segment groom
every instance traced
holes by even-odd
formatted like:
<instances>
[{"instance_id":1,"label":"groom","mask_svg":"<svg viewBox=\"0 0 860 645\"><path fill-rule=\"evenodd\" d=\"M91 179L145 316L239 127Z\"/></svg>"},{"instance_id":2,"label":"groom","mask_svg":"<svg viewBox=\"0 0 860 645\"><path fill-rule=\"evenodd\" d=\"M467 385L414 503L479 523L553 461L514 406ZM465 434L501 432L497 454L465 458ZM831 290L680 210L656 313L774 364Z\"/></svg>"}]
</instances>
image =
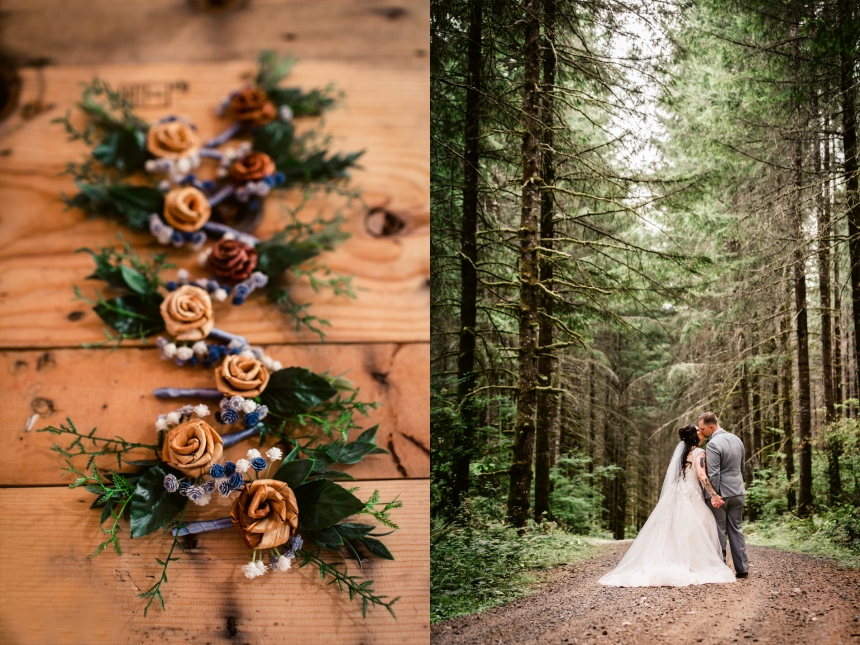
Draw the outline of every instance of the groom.
<instances>
[{"instance_id":1,"label":"groom","mask_svg":"<svg viewBox=\"0 0 860 645\"><path fill-rule=\"evenodd\" d=\"M748 563L744 538L741 528L741 522L745 491L743 480L743 471L745 460L745 450L741 439L719 427L719 421L714 413L706 412L698 418L698 427L702 434L709 439L706 450L707 474L713 488L722 499L724 503L717 508L708 493L704 491L705 499L711 501L710 506L716 520L724 561L726 558L726 537L727 533L737 578L748 578Z\"/></svg>"}]
</instances>

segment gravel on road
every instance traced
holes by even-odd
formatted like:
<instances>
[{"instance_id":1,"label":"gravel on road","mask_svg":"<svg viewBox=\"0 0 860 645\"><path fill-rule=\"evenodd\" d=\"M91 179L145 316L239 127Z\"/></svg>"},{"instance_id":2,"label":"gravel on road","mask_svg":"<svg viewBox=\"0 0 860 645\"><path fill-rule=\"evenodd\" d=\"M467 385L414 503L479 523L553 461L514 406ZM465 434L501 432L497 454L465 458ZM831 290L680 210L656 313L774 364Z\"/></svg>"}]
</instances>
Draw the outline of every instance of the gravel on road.
<instances>
[{"instance_id":1,"label":"gravel on road","mask_svg":"<svg viewBox=\"0 0 860 645\"><path fill-rule=\"evenodd\" d=\"M482 613L433 624L430 637L433 645L515 644L639 645L672 644L748 644L860 645L860 571L839 567L830 560L764 547L748 546L750 577L730 584L681 587L616 588L599 586L598 579L616 565L632 542L617 542L592 559L568 565L565 575L535 594Z\"/></svg>"}]
</instances>

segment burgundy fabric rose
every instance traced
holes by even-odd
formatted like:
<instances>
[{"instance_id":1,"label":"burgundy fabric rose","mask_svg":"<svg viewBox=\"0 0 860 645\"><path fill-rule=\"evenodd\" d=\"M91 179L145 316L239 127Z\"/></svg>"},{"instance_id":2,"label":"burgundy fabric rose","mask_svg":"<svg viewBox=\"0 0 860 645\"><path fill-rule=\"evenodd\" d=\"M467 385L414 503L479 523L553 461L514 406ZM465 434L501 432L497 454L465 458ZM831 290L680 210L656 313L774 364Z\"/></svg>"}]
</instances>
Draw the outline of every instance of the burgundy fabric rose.
<instances>
[{"instance_id":1,"label":"burgundy fabric rose","mask_svg":"<svg viewBox=\"0 0 860 645\"><path fill-rule=\"evenodd\" d=\"M247 279L257 266L258 255L256 249L234 239L226 240L222 239L213 247L208 259L208 267L218 278L229 281L238 282Z\"/></svg>"},{"instance_id":2,"label":"burgundy fabric rose","mask_svg":"<svg viewBox=\"0 0 860 645\"><path fill-rule=\"evenodd\" d=\"M234 120L254 125L262 125L273 121L277 114L277 110L264 91L254 88L246 88L235 93L231 98L228 110L229 114Z\"/></svg>"},{"instance_id":3,"label":"burgundy fabric rose","mask_svg":"<svg viewBox=\"0 0 860 645\"><path fill-rule=\"evenodd\" d=\"M229 170L229 174L232 179L237 182L243 183L262 179L275 173L276 169L274 162L267 154L260 152L252 152L244 157L233 162Z\"/></svg>"}]
</instances>

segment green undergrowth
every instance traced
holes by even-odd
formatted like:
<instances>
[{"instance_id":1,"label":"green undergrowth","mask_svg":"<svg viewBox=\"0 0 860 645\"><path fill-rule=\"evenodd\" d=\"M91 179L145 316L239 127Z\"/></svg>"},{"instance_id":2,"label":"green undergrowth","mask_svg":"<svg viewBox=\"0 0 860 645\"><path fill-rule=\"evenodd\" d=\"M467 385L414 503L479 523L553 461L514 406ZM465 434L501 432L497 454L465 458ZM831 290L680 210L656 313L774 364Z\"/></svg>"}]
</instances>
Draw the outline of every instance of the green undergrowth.
<instances>
[{"instance_id":1,"label":"green undergrowth","mask_svg":"<svg viewBox=\"0 0 860 645\"><path fill-rule=\"evenodd\" d=\"M539 590L539 583L551 579L554 569L595 555L606 540L567 533L551 521L538 525L533 522L520 534L512 527L494 522L478 526L460 521L447 523L435 518L431 526L431 623L482 611L504 604Z\"/></svg>"},{"instance_id":2,"label":"green undergrowth","mask_svg":"<svg viewBox=\"0 0 860 645\"><path fill-rule=\"evenodd\" d=\"M841 565L860 569L860 509L843 507L804 519L800 519L790 515L786 515L773 519L759 521L745 526L744 531L747 542L754 545L772 547L836 560Z\"/></svg>"}]
</instances>

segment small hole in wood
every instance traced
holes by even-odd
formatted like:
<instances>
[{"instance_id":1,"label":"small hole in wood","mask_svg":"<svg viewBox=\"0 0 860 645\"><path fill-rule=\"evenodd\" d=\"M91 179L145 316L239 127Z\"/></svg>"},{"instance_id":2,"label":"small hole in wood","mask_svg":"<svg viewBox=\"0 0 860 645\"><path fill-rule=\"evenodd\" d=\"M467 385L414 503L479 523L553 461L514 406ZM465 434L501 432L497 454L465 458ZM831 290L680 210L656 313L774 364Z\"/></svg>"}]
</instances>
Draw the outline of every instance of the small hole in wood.
<instances>
[{"instance_id":1,"label":"small hole in wood","mask_svg":"<svg viewBox=\"0 0 860 645\"><path fill-rule=\"evenodd\" d=\"M405 221L400 215L383 208L374 208L369 211L366 217L365 227L369 234L375 237L388 237L393 236L402 231L405 227Z\"/></svg>"},{"instance_id":2,"label":"small hole in wood","mask_svg":"<svg viewBox=\"0 0 860 645\"><path fill-rule=\"evenodd\" d=\"M394 6L389 7L385 7L372 9L371 12L377 15L383 16L389 20L394 21L402 18L406 16L407 12L405 8Z\"/></svg>"},{"instance_id":3,"label":"small hole in wood","mask_svg":"<svg viewBox=\"0 0 860 645\"><path fill-rule=\"evenodd\" d=\"M21 83L20 78L13 66L5 61L0 60L0 122L13 113L17 105L21 87Z\"/></svg>"},{"instance_id":4,"label":"small hole in wood","mask_svg":"<svg viewBox=\"0 0 860 645\"><path fill-rule=\"evenodd\" d=\"M235 9L243 7L249 4L249 0L187 0L188 4L194 9L200 11L217 11L225 9Z\"/></svg>"},{"instance_id":5,"label":"small hole in wood","mask_svg":"<svg viewBox=\"0 0 860 645\"><path fill-rule=\"evenodd\" d=\"M69 313L67 317L69 321L75 322L81 320L85 315L85 311L74 311Z\"/></svg>"}]
</instances>

